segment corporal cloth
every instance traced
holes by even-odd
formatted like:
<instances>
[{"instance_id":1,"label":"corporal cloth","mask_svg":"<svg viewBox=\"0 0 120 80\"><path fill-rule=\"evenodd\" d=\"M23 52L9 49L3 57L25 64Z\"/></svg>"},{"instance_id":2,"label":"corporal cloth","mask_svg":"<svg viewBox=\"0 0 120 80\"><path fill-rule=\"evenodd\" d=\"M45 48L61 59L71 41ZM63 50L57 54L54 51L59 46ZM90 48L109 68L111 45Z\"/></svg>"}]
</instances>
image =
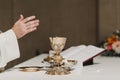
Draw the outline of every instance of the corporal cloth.
<instances>
[{"instance_id":1,"label":"corporal cloth","mask_svg":"<svg viewBox=\"0 0 120 80\"><path fill-rule=\"evenodd\" d=\"M0 67L4 67L8 64L7 63L15 59L20 57L19 47L18 44L16 36L12 29L9 30L5 32L0 34Z\"/></svg>"}]
</instances>

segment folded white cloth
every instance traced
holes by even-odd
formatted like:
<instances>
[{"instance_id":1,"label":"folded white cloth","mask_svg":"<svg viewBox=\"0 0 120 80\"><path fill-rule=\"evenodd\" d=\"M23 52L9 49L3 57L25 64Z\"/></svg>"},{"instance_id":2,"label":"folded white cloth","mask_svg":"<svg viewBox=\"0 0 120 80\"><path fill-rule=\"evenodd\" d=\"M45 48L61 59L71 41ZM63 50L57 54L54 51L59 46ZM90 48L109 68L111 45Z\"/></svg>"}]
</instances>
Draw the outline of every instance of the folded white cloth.
<instances>
[{"instance_id":1,"label":"folded white cloth","mask_svg":"<svg viewBox=\"0 0 120 80\"><path fill-rule=\"evenodd\" d=\"M15 59L20 57L19 47L18 44L16 36L12 29L9 30L5 32L0 34L0 67L4 67L8 64L7 63Z\"/></svg>"}]
</instances>

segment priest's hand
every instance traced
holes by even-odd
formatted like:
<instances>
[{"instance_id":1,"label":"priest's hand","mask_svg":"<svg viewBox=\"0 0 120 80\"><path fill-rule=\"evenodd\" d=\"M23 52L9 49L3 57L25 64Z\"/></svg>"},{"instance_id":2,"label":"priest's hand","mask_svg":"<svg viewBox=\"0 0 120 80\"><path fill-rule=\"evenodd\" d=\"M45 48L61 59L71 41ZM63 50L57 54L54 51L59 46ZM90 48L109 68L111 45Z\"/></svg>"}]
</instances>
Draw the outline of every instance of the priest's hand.
<instances>
[{"instance_id":1,"label":"priest's hand","mask_svg":"<svg viewBox=\"0 0 120 80\"><path fill-rule=\"evenodd\" d=\"M31 16L26 18L25 19L23 15L20 15L20 19L16 22L12 28L13 31L15 32L16 36L18 39L31 32L36 30L38 25L39 25L39 20L35 19L35 16Z\"/></svg>"}]
</instances>

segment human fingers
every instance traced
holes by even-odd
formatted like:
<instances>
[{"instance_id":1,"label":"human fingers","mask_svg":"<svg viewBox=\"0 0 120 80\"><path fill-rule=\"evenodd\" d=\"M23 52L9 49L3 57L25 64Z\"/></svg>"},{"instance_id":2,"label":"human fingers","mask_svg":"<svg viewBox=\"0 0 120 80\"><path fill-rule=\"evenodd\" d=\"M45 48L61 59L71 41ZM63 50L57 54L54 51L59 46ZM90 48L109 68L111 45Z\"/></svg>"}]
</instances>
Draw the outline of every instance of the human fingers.
<instances>
[{"instance_id":1,"label":"human fingers","mask_svg":"<svg viewBox=\"0 0 120 80\"><path fill-rule=\"evenodd\" d=\"M20 21L24 19L24 17L21 13L19 20L17 21Z\"/></svg>"},{"instance_id":2,"label":"human fingers","mask_svg":"<svg viewBox=\"0 0 120 80\"><path fill-rule=\"evenodd\" d=\"M33 31L37 30L37 27L33 27L28 29L27 28L27 33L33 32Z\"/></svg>"},{"instance_id":3,"label":"human fingers","mask_svg":"<svg viewBox=\"0 0 120 80\"><path fill-rule=\"evenodd\" d=\"M19 20L18 18L18 21L15 22L17 23L23 20L24 18L24 17L21 13Z\"/></svg>"},{"instance_id":4,"label":"human fingers","mask_svg":"<svg viewBox=\"0 0 120 80\"><path fill-rule=\"evenodd\" d=\"M20 18L21 21L22 19L23 21L24 17L21 13Z\"/></svg>"},{"instance_id":5,"label":"human fingers","mask_svg":"<svg viewBox=\"0 0 120 80\"><path fill-rule=\"evenodd\" d=\"M30 21L36 18L34 17L36 16L31 16L29 17L28 17L22 20L23 23L29 22Z\"/></svg>"},{"instance_id":6,"label":"human fingers","mask_svg":"<svg viewBox=\"0 0 120 80\"><path fill-rule=\"evenodd\" d=\"M28 26L32 25L36 23L39 23L39 20L33 20L35 21L31 21L26 23L26 27L30 27Z\"/></svg>"},{"instance_id":7,"label":"human fingers","mask_svg":"<svg viewBox=\"0 0 120 80\"><path fill-rule=\"evenodd\" d=\"M25 28L28 30L32 28L36 27L40 24L37 22L35 23L30 25Z\"/></svg>"}]
</instances>

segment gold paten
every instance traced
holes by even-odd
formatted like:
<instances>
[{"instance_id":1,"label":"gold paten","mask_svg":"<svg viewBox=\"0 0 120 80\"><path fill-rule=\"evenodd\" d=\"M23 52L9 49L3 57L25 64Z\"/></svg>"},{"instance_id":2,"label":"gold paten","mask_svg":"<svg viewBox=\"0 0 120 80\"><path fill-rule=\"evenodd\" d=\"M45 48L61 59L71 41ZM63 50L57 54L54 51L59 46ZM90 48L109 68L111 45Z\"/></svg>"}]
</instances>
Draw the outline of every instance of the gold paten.
<instances>
[{"instance_id":1,"label":"gold paten","mask_svg":"<svg viewBox=\"0 0 120 80\"><path fill-rule=\"evenodd\" d=\"M40 68L34 67L24 67L19 69L21 70L19 71L28 72L36 72L40 70Z\"/></svg>"}]
</instances>

